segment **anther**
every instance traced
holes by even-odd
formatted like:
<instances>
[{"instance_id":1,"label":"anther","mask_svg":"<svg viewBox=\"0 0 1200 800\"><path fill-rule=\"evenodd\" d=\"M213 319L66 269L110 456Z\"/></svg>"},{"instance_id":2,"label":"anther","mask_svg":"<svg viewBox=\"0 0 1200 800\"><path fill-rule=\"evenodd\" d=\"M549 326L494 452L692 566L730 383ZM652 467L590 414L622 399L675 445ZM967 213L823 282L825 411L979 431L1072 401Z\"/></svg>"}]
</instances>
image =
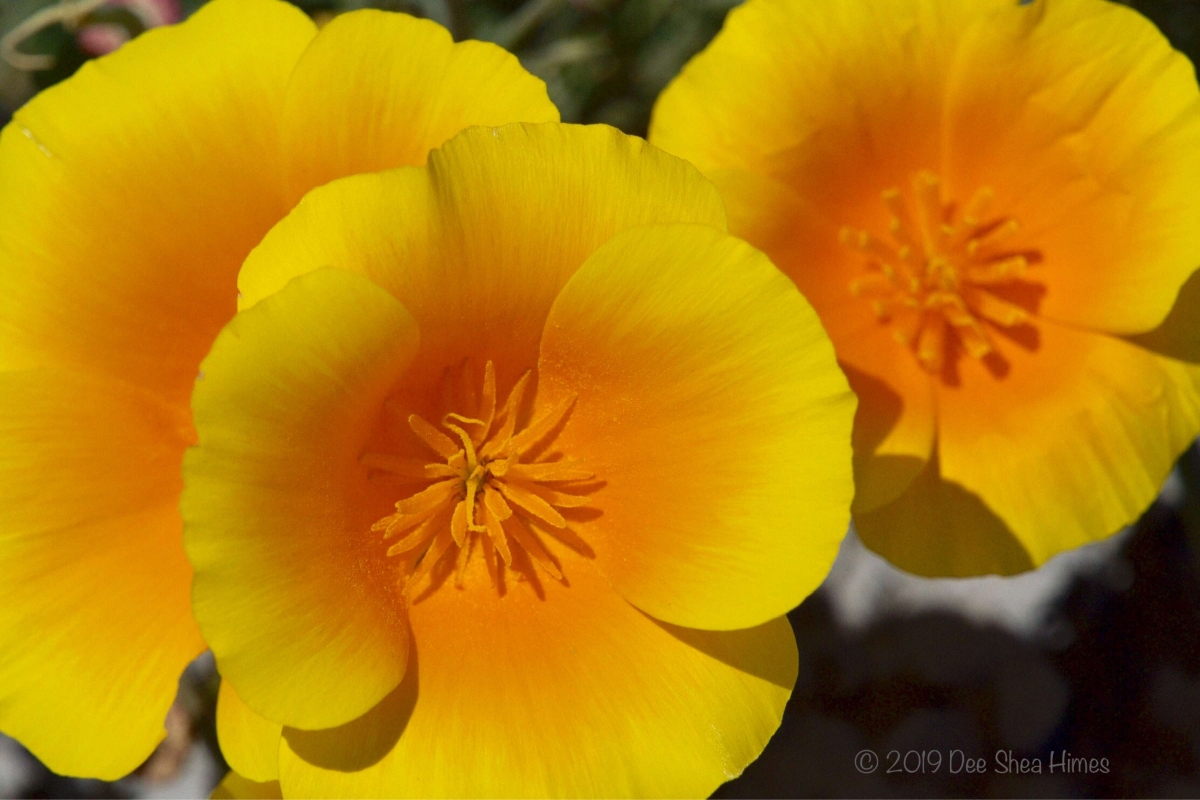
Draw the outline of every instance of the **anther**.
<instances>
[{"instance_id":1,"label":"anther","mask_svg":"<svg viewBox=\"0 0 1200 800\"><path fill-rule=\"evenodd\" d=\"M989 228L979 235L971 239L967 244L967 255L975 256L984 248L995 245L1015 234L1019 229L1019 223L1014 219L1009 218Z\"/></svg>"},{"instance_id":2,"label":"anther","mask_svg":"<svg viewBox=\"0 0 1200 800\"><path fill-rule=\"evenodd\" d=\"M936 374L944 368L947 349L956 342L969 357L983 358L996 349L986 325L1008 328L1029 322L1030 311L995 294L993 288L1025 278L1032 264L1028 256L1003 249L1020 228L1014 217L988 217L995 195L988 186L977 190L959 212L942 200L942 182L933 172L921 171L913 177L912 187L917 225L900 189L890 188L879 195L888 212L890 243L874 238L869 232L848 226L839 230L839 240L865 256L867 271L848 283L851 294L867 299L876 318L892 326L894 339L911 349L924 368Z\"/></svg>"},{"instance_id":3,"label":"anther","mask_svg":"<svg viewBox=\"0 0 1200 800\"><path fill-rule=\"evenodd\" d=\"M526 373L515 383L502 410L498 408L495 369L491 361L486 364L482 392L478 397L465 381L467 366L444 371L444 397L467 398L462 408L442 415L440 429L414 413L406 418L417 439L443 461L428 463L389 454L369 453L359 459L364 466L412 480L429 480L429 486L395 503L396 512L377 521L370 530L383 532L384 540L400 537L386 549L389 556L405 556L399 580L408 594L434 573L434 566L450 551L457 548L452 564L455 586L463 584L473 552L481 552L494 586L500 586L500 570L513 567L513 546L523 549L534 564L557 580L563 575L545 547L521 519L538 520L570 542L573 536L559 510L587 505L589 497L542 485L590 479L593 474L575 461L538 461L534 453L554 439L577 400L574 395L564 397L546 413L539 414L522 430L515 429L530 374Z\"/></svg>"}]
</instances>

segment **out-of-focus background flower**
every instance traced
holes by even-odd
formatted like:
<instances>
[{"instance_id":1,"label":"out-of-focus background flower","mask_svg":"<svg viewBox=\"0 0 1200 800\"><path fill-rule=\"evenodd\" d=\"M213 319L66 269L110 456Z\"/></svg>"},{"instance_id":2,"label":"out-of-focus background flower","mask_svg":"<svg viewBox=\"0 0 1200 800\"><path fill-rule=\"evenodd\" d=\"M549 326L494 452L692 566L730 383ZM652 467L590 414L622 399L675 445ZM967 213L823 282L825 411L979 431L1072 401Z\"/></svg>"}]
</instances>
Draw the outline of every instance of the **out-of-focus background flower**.
<instances>
[{"instance_id":1,"label":"out-of-focus background flower","mask_svg":"<svg viewBox=\"0 0 1200 800\"><path fill-rule=\"evenodd\" d=\"M1200 448L1190 449L1155 504L1135 527L1101 543L1058 557L1036 572L1010 579L923 580L898 572L849 537L825 586L790 615L801 653L800 677L780 730L759 760L717 793L720 797L856 796L1165 796L1200 797ZM644 136L654 98L684 63L716 34L733 0L294 0L320 23L344 11L367 6L431 17L457 37L491 40L517 53L526 68L544 79L565 121L606 123ZM203 3L195 0L0 0L0 123L37 91L69 76L87 59L110 51L148 28L180 20ZM114 784L54 776L16 742L0 735L0 797L205 797L226 770L215 741L214 710L218 680L211 657L204 656L184 674L163 744L135 774ZM1200 56L1200 0L1129 0L1196 63ZM1048 764L1066 751L1073 758L1107 759L1107 772L1047 772ZM1041 774L1000 770L1011 759L1041 759ZM985 758L984 772L952 771L951 754L960 760ZM855 757L868 748L881 760L872 773L857 769Z\"/></svg>"}]
</instances>

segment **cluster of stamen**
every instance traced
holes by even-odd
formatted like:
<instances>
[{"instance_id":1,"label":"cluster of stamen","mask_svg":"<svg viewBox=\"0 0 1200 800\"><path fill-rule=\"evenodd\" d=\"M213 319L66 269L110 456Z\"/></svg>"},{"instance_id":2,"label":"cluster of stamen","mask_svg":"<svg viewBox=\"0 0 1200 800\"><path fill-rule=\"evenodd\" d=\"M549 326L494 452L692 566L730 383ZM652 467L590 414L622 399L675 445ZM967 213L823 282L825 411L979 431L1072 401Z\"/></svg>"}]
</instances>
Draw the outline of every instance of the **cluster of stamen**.
<instances>
[{"instance_id":1,"label":"cluster of stamen","mask_svg":"<svg viewBox=\"0 0 1200 800\"><path fill-rule=\"evenodd\" d=\"M891 242L877 238L865 231L844 227L840 234L842 242L866 256L868 273L849 284L853 294L870 298L875 316L894 325L894 337L912 350L923 367L931 373L941 373L953 337L972 358L981 359L996 351L993 336L985 322L1007 329L1029 323L1029 311L995 293L996 288L1023 278L1032 264L1028 256L1005 247L1020 226L1012 217L988 216L994 193L987 187L978 190L961 210L942 201L939 177L924 170L915 177L913 186L917 213L914 219L899 189L884 190L881 197L890 214L889 231Z\"/></svg>"},{"instance_id":2,"label":"cluster of stamen","mask_svg":"<svg viewBox=\"0 0 1200 800\"><path fill-rule=\"evenodd\" d=\"M482 394L471 416L450 412L441 419L441 429L415 414L407 416L408 425L421 443L441 460L429 462L376 453L363 455L362 464L405 478L431 482L428 486L395 504L396 512L377 521L370 530L383 532L384 540L396 539L386 554L403 557L408 570L401 576L407 592L419 585L457 548L454 565L456 585L461 586L472 552L481 551L494 585L498 586L503 568L513 566L513 549L520 548L551 577L562 581L562 572L533 529L564 533L568 523L558 509L586 506L588 497L562 490L594 476L576 460L542 460L548 446L575 402L572 395L519 431L515 429L531 373L525 373L515 384L503 406L498 406L493 362L486 364Z\"/></svg>"}]
</instances>

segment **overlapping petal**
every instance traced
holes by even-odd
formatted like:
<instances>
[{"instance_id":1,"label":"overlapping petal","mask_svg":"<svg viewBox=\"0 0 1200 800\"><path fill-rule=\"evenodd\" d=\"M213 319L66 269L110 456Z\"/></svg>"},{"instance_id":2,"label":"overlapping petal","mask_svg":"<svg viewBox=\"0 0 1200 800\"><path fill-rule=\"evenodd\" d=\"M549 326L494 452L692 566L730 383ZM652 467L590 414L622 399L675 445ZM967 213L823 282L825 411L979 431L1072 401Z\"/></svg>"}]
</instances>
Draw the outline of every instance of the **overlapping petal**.
<instances>
[{"instance_id":1,"label":"overlapping petal","mask_svg":"<svg viewBox=\"0 0 1200 800\"><path fill-rule=\"evenodd\" d=\"M342 270L323 269L298 278L281 293L231 321L205 361L192 404L202 438L185 460L187 486L181 505L187 524L186 547L195 571L194 612L222 672L251 709L273 721L309 728L330 727L358 717L393 689L405 672L408 644L402 602L377 541L363 534L388 506L387 498L374 496L358 457L375 429L385 397L411 364L420 343L413 317L388 294L364 278Z\"/></svg>"},{"instance_id":2,"label":"overlapping petal","mask_svg":"<svg viewBox=\"0 0 1200 800\"><path fill-rule=\"evenodd\" d=\"M1200 208L1195 189L1200 183L1200 94L1193 65L1146 19L1123 5L1097 0L1042 0L1021 11L996 15L961 48L953 78L947 82L947 111L942 168L964 196L985 184L996 189L996 203L1025 225L1023 237L1041 251L1046 292L1039 309L1043 316L1069 324L1116 333L1141 333L1159 324L1169 311L1182 284L1200 264L1200 227L1194 223Z\"/></svg>"},{"instance_id":3,"label":"overlapping petal","mask_svg":"<svg viewBox=\"0 0 1200 800\"><path fill-rule=\"evenodd\" d=\"M522 373L535 365L544 320L561 287L600 244L625 227L658 222L692 222L724 227L724 210L714 189L689 165L611 127L515 124L496 129L471 128L431 155L428 169L353 177L315 190L252 252L239 278L243 309L282 287L294 276L327 265L362 273L393 293L413 315L422 331L422 347L410 383L422 386L436 380L446 366L486 351L495 361L499 385L511 386ZM420 396L406 399L420 414L429 412Z\"/></svg>"},{"instance_id":4,"label":"overlapping petal","mask_svg":"<svg viewBox=\"0 0 1200 800\"><path fill-rule=\"evenodd\" d=\"M550 542L570 582L542 581L540 594L516 585L498 599L479 560L461 592L446 586L412 605L413 668L395 693L361 719L331 731L284 731L280 781L287 796L426 797L539 797L704 796L740 772L760 751L776 728L799 667L794 639L785 618L752 629L727 633L681 629L653 621L622 600L582 557Z\"/></svg>"},{"instance_id":5,"label":"overlapping petal","mask_svg":"<svg viewBox=\"0 0 1200 800\"><path fill-rule=\"evenodd\" d=\"M433 22L396 14L367 10L338 16L328 24L301 57L289 82L282 125L289 201L294 203L309 189L339 177L400 166L424 164L428 153L465 128L476 125L502 125L513 121L558 122L558 110L547 99L545 84L522 69L516 57L497 46L473 40L455 44L446 30Z\"/></svg>"},{"instance_id":6,"label":"overlapping petal","mask_svg":"<svg viewBox=\"0 0 1200 800\"><path fill-rule=\"evenodd\" d=\"M1136 517L1153 496L1181 449L1200 429L1193 366L1170 358L1190 347L1178 321L1144 339L1156 356L1104 335L1150 330L1163 321L1199 262L1200 96L1192 66L1143 18L1126 7L1098 0L1036 0L1032 3L914 0L891 3L755 0L732 12L724 30L663 94L655 110L650 140L695 162L716 182L729 208L731 230L765 251L793 279L821 315L861 402L855 428L856 521L865 542L907 569L937 576L1017 571L1040 564L1055 553L1110 534ZM904 238L905 213L921 214L920 180L933 187L947 226L986 212L990 233L1017 232L1004 243L1029 268L1020 285L999 287L999 298L1024 304L1029 324L1014 331L1010 305L985 313L992 353L980 362L955 342L945 371L922 369L888 307L860 291L863 277L888 275L891 240L869 244L856 232ZM933 250L936 237L915 243L928 257L956 255Z\"/></svg>"},{"instance_id":7,"label":"overlapping petal","mask_svg":"<svg viewBox=\"0 0 1200 800\"><path fill-rule=\"evenodd\" d=\"M0 373L0 549L0 638L7 643L0 659L0 724L56 771L77 771L114 780L135 769L164 735L163 720L174 698L180 669L205 648L189 612L190 568L179 545L181 523L177 511L180 453L194 438L188 418L148 392L114 381L48 369Z\"/></svg>"},{"instance_id":8,"label":"overlapping petal","mask_svg":"<svg viewBox=\"0 0 1200 800\"><path fill-rule=\"evenodd\" d=\"M706 629L744 628L787 612L815 589L826 576L847 527L852 488L849 438L855 403L816 315L791 284L761 253L712 227L644 226L616 236L599 249L563 288L548 317L539 360L539 403L550 409L569 396L577 397L572 416L554 445L584 462L604 483L592 502L603 511L572 525L596 552L597 567L629 601L658 619Z\"/></svg>"},{"instance_id":9,"label":"overlapping petal","mask_svg":"<svg viewBox=\"0 0 1200 800\"><path fill-rule=\"evenodd\" d=\"M31 425L52 409L92 447L101 449L126 434L140 441L142 421L119 409L139 390L154 396L190 430L188 403L201 358L236 308L236 273L247 253L307 188L350 171L424 163L425 153L465 124L558 119L542 85L498 47L479 43L454 44L433 24L400 15L347 14L321 33L295 6L278 0L212 0L184 24L149 32L29 102L0 137L0 371L37 370L22 381L65 371L28 395L44 405L12 419ZM151 462L135 459L140 471L117 469L100 458L79 459L63 470L73 481L49 484L43 494L66 508L101 488L110 496L142 505L90 520L105 534L88 538L89 565L111 570L86 576L94 609L131 608L130 613L48 612L28 589L9 606L10 620L40 618L39 640L55 642L85 616L93 634L126 643L124 666L115 644L98 687L71 648L46 648L35 666L8 637L0 663L10 701L0 705L0 729L18 736L62 772L113 777L140 764L156 741L180 671L199 647L184 597L191 573L179 545L178 470L187 438L164 432L160 443L170 452ZM67 516L62 527L27 521L42 497L27 491L0 510L0 537L21 544L0 550L0 572L10 569L35 587L56 557L65 560L76 535ZM68 736L35 731L38 705L55 708ZM63 380L81 381L88 391L74 402L51 403ZM53 427L28 448L30 460L52 452ZM171 492L147 500L143 487L171 483ZM336 144L347 131L361 137L357 151ZM116 726L134 732L126 738L99 733ZM57 602L84 601L76 592L61 592ZM156 570L152 580L121 577ZM157 634L129 634L139 624ZM83 691L95 693L78 702L66 702ZM76 742L95 738L95 752ZM129 593L146 590L140 606Z\"/></svg>"},{"instance_id":10,"label":"overlapping petal","mask_svg":"<svg viewBox=\"0 0 1200 800\"><path fill-rule=\"evenodd\" d=\"M1011 529L1037 565L1057 553L1110 534L1137 517L1153 500L1177 457L1200 431L1200 382L1196 370L1112 337L1046 323L1040 325L1037 351L1012 346L1006 353L1013 366L1005 380L989 384L983 375L971 375L982 366L964 359L962 386L938 388L939 450L942 476L977 494Z\"/></svg>"},{"instance_id":11,"label":"overlapping petal","mask_svg":"<svg viewBox=\"0 0 1200 800\"><path fill-rule=\"evenodd\" d=\"M783 613L811 591L827 571L846 527L852 490L849 441L854 401L814 311L761 253L727 235L717 192L691 166L609 128L523 124L467 130L431 155L427 166L339 180L311 193L253 252L240 277L243 310L216 343L194 401L201 441L185 466L187 539L196 568L196 612L224 673L251 711L285 723L278 777L288 796L670 795L708 793L755 758L777 725L796 673L796 649ZM361 659L378 647L327 647L311 632L351 627L350 609L375 619L388 591L401 612L387 622L410 643L403 681L365 680L391 692L368 710L340 684L363 681ZM420 339L409 364L384 358L397 335L374 319L386 309L404 309ZM505 477L499 505L474 506L475 475ZM380 524L406 518L427 535L394 542ZM562 492L534 484L561 463L568 459ZM468 401L459 380L482 380L484 400ZM501 401L528 370L526 401ZM461 507L485 515L486 525L455 524ZM268 620L279 631L252 631L250 619ZM262 739L240 736L236 748L257 747L274 734ZM340 585L340 598L309 588Z\"/></svg>"},{"instance_id":12,"label":"overlapping petal","mask_svg":"<svg viewBox=\"0 0 1200 800\"><path fill-rule=\"evenodd\" d=\"M900 352L890 330L879 324L869 305L846 290L852 280L862 273L853 253L838 241L838 224L825 216L827 210L803 198L781 181L740 168L715 169L710 175L729 208L731 228L769 254L774 264L792 279L821 315L824 326L838 347L837 356L859 401L853 433L855 486L854 512L867 512L896 499L928 463L935 440L934 380L915 360Z\"/></svg>"},{"instance_id":13,"label":"overlapping petal","mask_svg":"<svg viewBox=\"0 0 1200 800\"><path fill-rule=\"evenodd\" d=\"M278 780L278 754L283 727L256 714L243 703L229 682L223 680L220 686L216 710L216 727L222 755L235 773L251 781L265 783Z\"/></svg>"},{"instance_id":14,"label":"overlapping petal","mask_svg":"<svg viewBox=\"0 0 1200 800\"><path fill-rule=\"evenodd\" d=\"M19 111L0 136L0 326L0 369L47 365L116 377L156 392L169 401L186 407L197 367L219 329L235 312L234 284L240 263L269 227L287 212L281 185L280 123L289 73L316 30L303 12L279 0L219 0L207 5L183 25L149 31L111 55L86 64L77 75L39 95Z\"/></svg>"},{"instance_id":15,"label":"overlapping petal","mask_svg":"<svg viewBox=\"0 0 1200 800\"><path fill-rule=\"evenodd\" d=\"M1191 442L1200 428L1200 368L1111 337L1049 324L1041 325L1037 351L1011 347L1011 378L992 387L971 371L984 368L964 360L962 385L938 390L939 428L938 457L900 499L869 514L856 514L856 526L865 543L908 571L935 576L1011 574L1039 566L1057 553L1104 537L1140 514L1156 496L1177 454Z\"/></svg>"},{"instance_id":16,"label":"overlapping petal","mask_svg":"<svg viewBox=\"0 0 1200 800\"><path fill-rule=\"evenodd\" d=\"M216 788L211 795L212 800L282 800L283 795L280 785L277 781L263 782L255 782L240 775L231 770Z\"/></svg>"}]
</instances>

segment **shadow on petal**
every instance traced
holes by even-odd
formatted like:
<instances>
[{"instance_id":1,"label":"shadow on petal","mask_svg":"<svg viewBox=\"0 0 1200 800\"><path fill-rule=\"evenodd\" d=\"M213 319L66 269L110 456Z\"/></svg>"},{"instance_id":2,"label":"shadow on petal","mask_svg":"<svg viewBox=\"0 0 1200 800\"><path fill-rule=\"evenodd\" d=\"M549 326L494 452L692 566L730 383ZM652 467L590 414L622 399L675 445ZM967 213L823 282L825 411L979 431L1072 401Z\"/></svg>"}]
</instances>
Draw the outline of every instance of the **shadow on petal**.
<instances>
[{"instance_id":1,"label":"shadow on petal","mask_svg":"<svg viewBox=\"0 0 1200 800\"><path fill-rule=\"evenodd\" d=\"M887 437L901 417L904 399L885 382L839 360L839 366L845 374L852 389L860 399L851 436L856 460L860 457L869 457Z\"/></svg>"},{"instance_id":2,"label":"shadow on petal","mask_svg":"<svg viewBox=\"0 0 1200 800\"><path fill-rule=\"evenodd\" d=\"M872 550L908 572L929 577L966 577L990 574L1011 575L1035 568L1037 564L1009 527L977 495L940 476L936 453L925 469L899 499L874 511L854 515L855 526L862 541Z\"/></svg>"},{"instance_id":3,"label":"shadow on petal","mask_svg":"<svg viewBox=\"0 0 1200 800\"><path fill-rule=\"evenodd\" d=\"M796 667L794 661L781 657L779 646L781 631L780 626L787 627L790 634L790 624L785 617L776 618L754 628L726 631L705 630L683 627L660 621L646 615L651 621L683 643L726 665L790 691L796 680Z\"/></svg>"},{"instance_id":4,"label":"shadow on petal","mask_svg":"<svg viewBox=\"0 0 1200 800\"><path fill-rule=\"evenodd\" d=\"M309 731L284 727L283 735L292 751L306 762L318 767L345 772L353 772L365 769L379 762L394 748L407 726L418 697L419 673L416 643L412 642L405 676L395 689L366 714L348 723L334 728Z\"/></svg>"},{"instance_id":5,"label":"shadow on petal","mask_svg":"<svg viewBox=\"0 0 1200 800\"><path fill-rule=\"evenodd\" d=\"M1156 329L1143 334L1125 337L1128 341L1164 356L1195 364L1200 364L1200 325L1196 324L1200 317L1200 269L1184 283L1168 316Z\"/></svg>"},{"instance_id":6,"label":"shadow on petal","mask_svg":"<svg viewBox=\"0 0 1200 800\"><path fill-rule=\"evenodd\" d=\"M921 473L927 460L911 455L880 454L876 452L901 421L905 399L884 381L842 362L838 362L859 400L852 432L853 459L856 485L855 510L871 511L896 500Z\"/></svg>"}]
</instances>

